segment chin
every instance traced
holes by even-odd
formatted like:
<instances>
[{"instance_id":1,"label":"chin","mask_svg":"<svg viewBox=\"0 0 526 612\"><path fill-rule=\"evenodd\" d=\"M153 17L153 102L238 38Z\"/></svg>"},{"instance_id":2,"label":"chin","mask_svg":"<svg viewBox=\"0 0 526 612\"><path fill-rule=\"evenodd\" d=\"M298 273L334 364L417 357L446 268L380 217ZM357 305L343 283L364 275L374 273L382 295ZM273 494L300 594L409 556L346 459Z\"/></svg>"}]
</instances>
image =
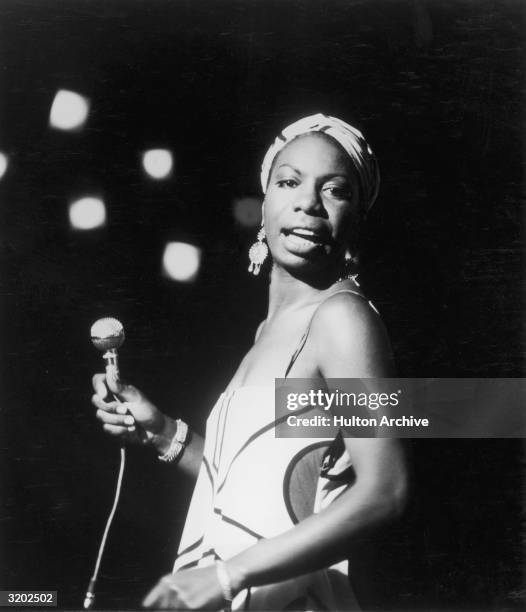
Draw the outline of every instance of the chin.
<instances>
[{"instance_id":1,"label":"chin","mask_svg":"<svg viewBox=\"0 0 526 612\"><path fill-rule=\"evenodd\" d=\"M274 264L280 267L295 278L309 282L316 281L316 284L323 283L332 283L334 278L338 276L334 262L326 256L308 257L287 253L280 256L273 256Z\"/></svg>"}]
</instances>

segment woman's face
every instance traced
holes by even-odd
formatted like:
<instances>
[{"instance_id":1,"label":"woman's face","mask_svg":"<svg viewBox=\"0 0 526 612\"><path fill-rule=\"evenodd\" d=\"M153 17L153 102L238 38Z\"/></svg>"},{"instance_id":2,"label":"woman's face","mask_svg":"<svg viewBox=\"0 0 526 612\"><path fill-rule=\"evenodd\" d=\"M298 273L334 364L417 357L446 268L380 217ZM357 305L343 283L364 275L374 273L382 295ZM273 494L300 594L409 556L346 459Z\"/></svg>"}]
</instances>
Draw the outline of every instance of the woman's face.
<instances>
[{"instance_id":1,"label":"woman's face","mask_svg":"<svg viewBox=\"0 0 526 612\"><path fill-rule=\"evenodd\" d=\"M345 251L349 248L353 232L357 229L359 217L359 192L357 179L351 161L342 149L328 137L314 133L296 138L283 149L275 160L270 177L264 204L264 219L267 241L274 263L293 273L303 271L312 274L337 274L341 272Z\"/></svg>"}]
</instances>

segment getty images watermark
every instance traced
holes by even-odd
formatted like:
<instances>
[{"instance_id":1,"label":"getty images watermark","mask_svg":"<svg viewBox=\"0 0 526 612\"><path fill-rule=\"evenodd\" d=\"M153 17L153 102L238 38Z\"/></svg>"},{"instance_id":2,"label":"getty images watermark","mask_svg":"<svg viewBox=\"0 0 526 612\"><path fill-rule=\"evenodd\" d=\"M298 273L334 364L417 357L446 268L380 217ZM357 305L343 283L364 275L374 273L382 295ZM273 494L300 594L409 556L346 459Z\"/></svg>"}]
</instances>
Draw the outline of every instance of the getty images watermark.
<instances>
[{"instance_id":1,"label":"getty images watermark","mask_svg":"<svg viewBox=\"0 0 526 612\"><path fill-rule=\"evenodd\" d=\"M513 378L491 379L459 378L438 378L407 379L395 378L331 379L323 382L310 379L288 379L276 379L275 396L276 419L275 426L276 437L307 437L319 438L334 437L340 430L345 436L360 437L424 437L437 438L450 437L475 438L526 437L526 379Z\"/></svg>"}]
</instances>

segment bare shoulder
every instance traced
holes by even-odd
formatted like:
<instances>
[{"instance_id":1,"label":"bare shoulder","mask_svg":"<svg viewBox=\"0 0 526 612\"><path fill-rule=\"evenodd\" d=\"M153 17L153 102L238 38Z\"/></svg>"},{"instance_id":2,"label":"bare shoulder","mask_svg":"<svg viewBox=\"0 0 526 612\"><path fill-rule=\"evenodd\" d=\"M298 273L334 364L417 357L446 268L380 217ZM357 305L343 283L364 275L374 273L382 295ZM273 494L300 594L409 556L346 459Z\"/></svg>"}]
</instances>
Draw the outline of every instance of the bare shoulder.
<instances>
[{"instance_id":1,"label":"bare shoulder","mask_svg":"<svg viewBox=\"0 0 526 612\"><path fill-rule=\"evenodd\" d=\"M312 329L313 333L333 334L345 341L351 342L352 337L367 335L385 334L385 328L377 312L365 298L351 292L339 292L325 299L316 312L312 321Z\"/></svg>"},{"instance_id":2,"label":"bare shoulder","mask_svg":"<svg viewBox=\"0 0 526 612\"><path fill-rule=\"evenodd\" d=\"M318 366L321 372L328 377L390 376L393 372L393 362L392 353L387 333L380 316L365 298L350 292L339 292L328 298L323 302L314 315L311 328L312 339L319 362Z\"/></svg>"}]
</instances>

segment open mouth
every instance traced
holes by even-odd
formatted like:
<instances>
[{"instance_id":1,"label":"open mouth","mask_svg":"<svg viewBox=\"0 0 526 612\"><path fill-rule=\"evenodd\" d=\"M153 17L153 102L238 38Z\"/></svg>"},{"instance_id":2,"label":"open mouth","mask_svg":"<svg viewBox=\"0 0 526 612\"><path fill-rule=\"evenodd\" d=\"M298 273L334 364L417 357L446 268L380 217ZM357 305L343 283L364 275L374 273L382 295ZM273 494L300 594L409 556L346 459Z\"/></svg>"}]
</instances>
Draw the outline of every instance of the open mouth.
<instances>
[{"instance_id":1,"label":"open mouth","mask_svg":"<svg viewBox=\"0 0 526 612\"><path fill-rule=\"evenodd\" d=\"M314 230L303 228L293 228L291 229L283 229L282 232L286 248L290 252L301 257L311 258L323 253L328 254L331 249L331 239L330 234L321 230Z\"/></svg>"},{"instance_id":2,"label":"open mouth","mask_svg":"<svg viewBox=\"0 0 526 612\"><path fill-rule=\"evenodd\" d=\"M319 232L303 228L295 228L288 230L283 230L284 235L287 236L293 237L299 240L303 240L313 244L314 245L324 245L328 243L328 240Z\"/></svg>"}]
</instances>

